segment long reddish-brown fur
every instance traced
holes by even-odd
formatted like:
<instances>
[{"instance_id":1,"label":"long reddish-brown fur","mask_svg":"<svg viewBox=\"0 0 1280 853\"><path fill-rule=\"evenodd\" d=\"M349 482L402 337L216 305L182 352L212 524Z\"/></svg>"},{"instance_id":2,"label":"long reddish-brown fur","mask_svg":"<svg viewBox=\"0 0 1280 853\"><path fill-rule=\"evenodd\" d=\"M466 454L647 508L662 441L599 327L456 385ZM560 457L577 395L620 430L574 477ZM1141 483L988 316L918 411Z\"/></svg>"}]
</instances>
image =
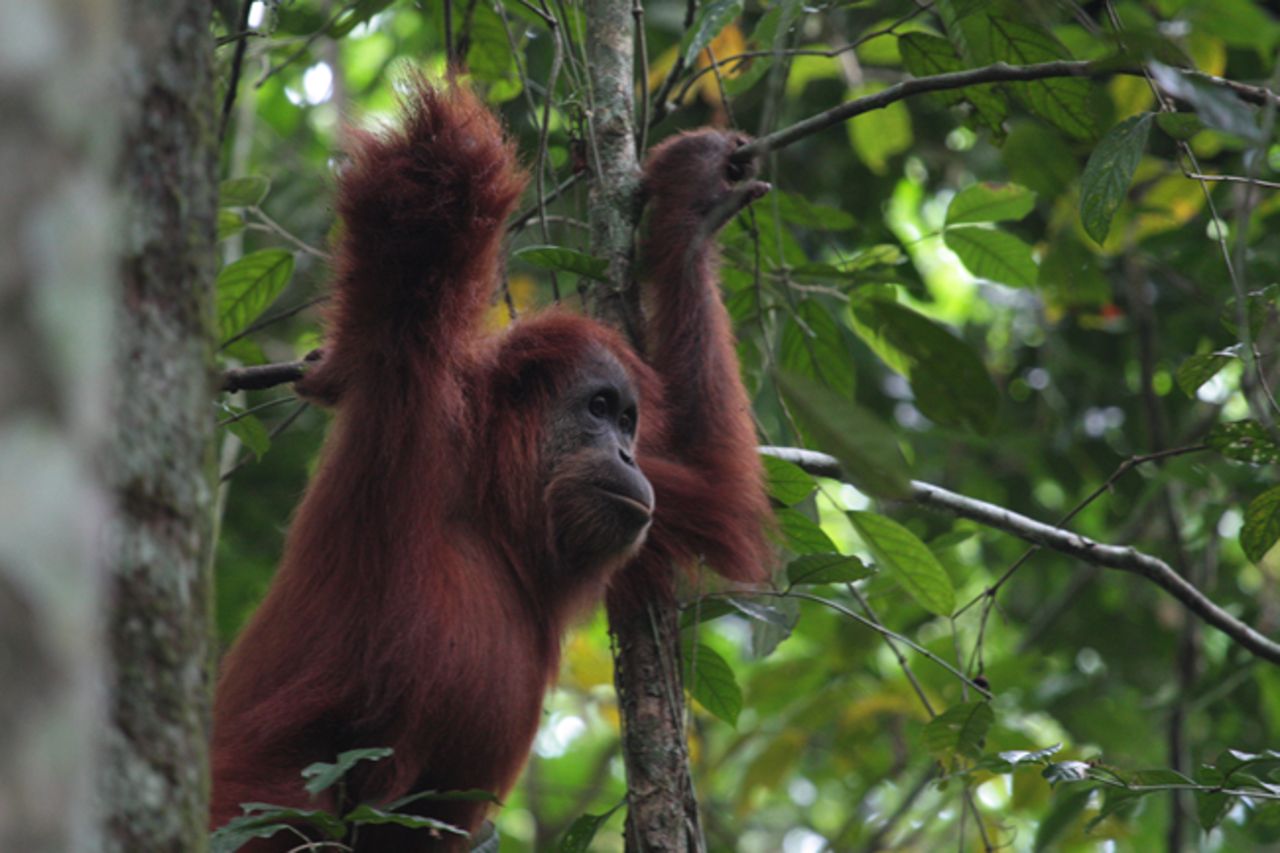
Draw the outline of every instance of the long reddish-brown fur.
<instances>
[{"instance_id":1,"label":"long reddish-brown fur","mask_svg":"<svg viewBox=\"0 0 1280 853\"><path fill-rule=\"evenodd\" d=\"M653 485L657 503L648 540L627 573L656 576L700 558L734 581L761 581L770 559L762 529L768 516L747 397L740 382L728 317L719 299L706 195L725 192L724 157L740 140L711 130L676 138L655 150L646 167L645 190L653 209L646 247L650 284L646 358L638 357L611 329L558 309L522 319L498 336L483 335L481 322L497 275L503 225L526 182L496 119L465 87L418 85L407 99L402 129L360 137L339 186L342 227L325 359L300 385L301 392L334 405L337 411L320 463L293 521L282 562L269 594L223 663L215 705L213 827L237 816L244 801L339 809L332 792L314 802L302 789L301 768L351 748L390 746L394 756L354 771L345 790L349 801L384 801L424 789L485 789L503 797L513 785L528 753L567 622L600 597L621 560L586 567L558 565L546 536L542 433L549 408L591 353L612 352L640 391L639 466ZM450 845L422 833L394 836L362 830L358 849L409 851ZM486 804L425 802L417 810L473 831L483 819ZM298 840L283 834L255 843L254 851L287 850ZM635 588L668 590L666 581Z\"/></svg>"}]
</instances>

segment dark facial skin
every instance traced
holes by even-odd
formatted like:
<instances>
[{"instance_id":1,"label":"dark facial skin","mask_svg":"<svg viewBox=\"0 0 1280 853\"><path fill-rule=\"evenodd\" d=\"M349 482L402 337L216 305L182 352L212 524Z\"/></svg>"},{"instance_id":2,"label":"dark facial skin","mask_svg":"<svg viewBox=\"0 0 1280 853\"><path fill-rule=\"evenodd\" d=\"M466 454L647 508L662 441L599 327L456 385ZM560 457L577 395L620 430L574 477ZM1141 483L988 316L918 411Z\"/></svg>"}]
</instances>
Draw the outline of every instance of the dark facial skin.
<instances>
[{"instance_id":1,"label":"dark facial skin","mask_svg":"<svg viewBox=\"0 0 1280 853\"><path fill-rule=\"evenodd\" d=\"M550 421L546 460L550 467L546 494L556 554L570 564L593 563L632 551L642 543L650 523L654 504L653 488L636 463L634 454L638 421L638 407L635 389L625 371L612 355L602 352L585 365L556 408Z\"/></svg>"}]
</instances>

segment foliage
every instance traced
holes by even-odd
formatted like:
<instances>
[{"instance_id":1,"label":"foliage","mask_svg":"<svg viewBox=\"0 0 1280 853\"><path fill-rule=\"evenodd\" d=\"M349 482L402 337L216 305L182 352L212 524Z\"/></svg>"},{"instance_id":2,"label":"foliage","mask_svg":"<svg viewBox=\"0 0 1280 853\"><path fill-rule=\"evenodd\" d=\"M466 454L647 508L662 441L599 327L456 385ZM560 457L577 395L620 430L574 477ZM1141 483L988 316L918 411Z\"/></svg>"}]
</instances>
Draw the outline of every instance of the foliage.
<instances>
[{"instance_id":1,"label":"foliage","mask_svg":"<svg viewBox=\"0 0 1280 853\"><path fill-rule=\"evenodd\" d=\"M1275 731L1280 728L1280 669L1247 653L1144 578L1095 568L986 528L911 505L910 481L925 481L1163 559L1238 620L1276 635L1280 518L1277 382L1280 377L1280 156L1275 99L1280 20L1261 0L1165 0L1084 5L892 0L803 6L793 0L711 0L697 5L655 0L644 5L647 141L699 124L726 123L765 134L905 80L990 66L1092 60L1080 75L986 83L910 96L771 152L764 172L776 188L725 229L723 281L764 444L811 447L838 458L848 483L812 476L788 463L766 458L781 558L776 590L724 594L699 576L684 592L684 671L693 712L690 752L711 850L857 849L872 842L927 850L974 842L1016 850L1164 849L1174 825L1189 845L1228 851L1280 843ZM392 115L396 77L415 65L438 73L449 45L465 56L473 80L502 111L531 169L540 164L548 217L540 220L533 187L514 229L508 277L490 318L494 329L561 292L571 307L607 273L588 245L582 171L592 163L582 4L454 3L447 45L443 4L296 1L256 6L225 147L218 321L227 365L293 361L315 348L332 216L328 201L346 116L370 127ZM600 616L566 641L565 667L524 781L497 818L504 849L619 849L623 794L606 632ZM279 388L222 403L229 490L218 560L219 629L228 641L264 590L325 422ZM218 53L229 75L236 41Z\"/></svg>"},{"instance_id":2,"label":"foliage","mask_svg":"<svg viewBox=\"0 0 1280 853\"><path fill-rule=\"evenodd\" d=\"M384 805L359 804L339 814L321 808L307 809L260 803L243 803L244 814L232 820L214 832L210 844L213 853L232 853L254 839L267 838L280 833L297 834L299 844L305 846L308 836L316 835L330 843L323 845L335 849L350 849L348 845L358 834L361 826L391 824L410 829L440 834L467 835L464 831L444 822L402 811L420 800L494 799L489 793L478 791L426 791L415 793ZM346 799L342 793L346 775L361 762L382 760L392 754L391 748L366 748L342 752L332 763L318 762L304 768L305 790L314 797L332 788L337 788L336 800L341 804Z\"/></svg>"}]
</instances>

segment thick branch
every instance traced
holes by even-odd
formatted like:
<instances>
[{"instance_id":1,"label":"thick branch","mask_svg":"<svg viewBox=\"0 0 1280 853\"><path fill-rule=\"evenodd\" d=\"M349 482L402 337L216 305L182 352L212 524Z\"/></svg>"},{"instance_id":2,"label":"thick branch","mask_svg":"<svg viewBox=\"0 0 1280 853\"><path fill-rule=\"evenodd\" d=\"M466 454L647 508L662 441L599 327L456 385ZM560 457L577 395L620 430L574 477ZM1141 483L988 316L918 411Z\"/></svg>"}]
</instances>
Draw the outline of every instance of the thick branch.
<instances>
[{"instance_id":1,"label":"thick branch","mask_svg":"<svg viewBox=\"0 0 1280 853\"><path fill-rule=\"evenodd\" d=\"M1016 66L1001 62L978 68L908 79L873 94L848 101L783 129L757 139L737 150L733 159L739 162L746 162L771 150L776 150L833 125L915 95L993 83L1024 82L1054 78L1108 76L1119 74L1143 77L1143 69L1138 66L1117 65L1113 62L1071 61L1064 60L1020 66ZM1263 87L1252 86L1197 72L1185 72L1197 78L1229 89L1244 100L1255 104L1280 103L1280 96Z\"/></svg>"},{"instance_id":2,"label":"thick branch","mask_svg":"<svg viewBox=\"0 0 1280 853\"><path fill-rule=\"evenodd\" d=\"M1184 579L1165 562L1132 548L1103 544L1067 530L1042 523L999 506L957 494L924 482L911 481L912 502L944 511L1011 534L1028 542L1048 548L1098 566L1141 575L1163 588L1206 623L1220 630L1256 656L1280 664L1280 645L1229 614ZM839 463L835 458L821 453L794 448L762 447L760 453L791 462L815 475L843 479Z\"/></svg>"}]
</instances>

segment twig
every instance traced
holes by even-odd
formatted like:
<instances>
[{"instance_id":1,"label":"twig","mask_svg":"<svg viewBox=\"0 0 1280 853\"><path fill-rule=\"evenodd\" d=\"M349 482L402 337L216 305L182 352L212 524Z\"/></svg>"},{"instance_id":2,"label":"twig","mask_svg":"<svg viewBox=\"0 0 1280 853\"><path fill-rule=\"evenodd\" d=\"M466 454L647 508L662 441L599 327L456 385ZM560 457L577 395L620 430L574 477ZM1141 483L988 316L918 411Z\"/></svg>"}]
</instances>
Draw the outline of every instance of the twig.
<instances>
[{"instance_id":1,"label":"twig","mask_svg":"<svg viewBox=\"0 0 1280 853\"><path fill-rule=\"evenodd\" d=\"M1024 540L1102 567L1133 573L1147 578L1165 590L1206 623L1218 629L1250 652L1273 663L1280 663L1280 645L1234 617L1177 574L1167 563L1129 547L1106 545L1072 532L1040 522L999 506L951 492L928 483L911 481L911 502L947 512L1011 534ZM790 461L812 474L843 479L839 461L825 454L794 448L761 447L762 454Z\"/></svg>"},{"instance_id":2,"label":"twig","mask_svg":"<svg viewBox=\"0 0 1280 853\"><path fill-rule=\"evenodd\" d=\"M1232 175L1211 175L1188 171L1184 172L1184 176L1190 179L1202 181L1240 183L1265 188L1280 189L1280 182L1273 182L1251 177Z\"/></svg>"},{"instance_id":3,"label":"twig","mask_svg":"<svg viewBox=\"0 0 1280 853\"><path fill-rule=\"evenodd\" d=\"M225 137L231 113L236 97L248 41L248 37L239 37L237 41L235 50L231 64L229 78L223 102L219 126L218 138L220 143ZM243 0L238 23L238 29L244 36L248 35L248 21L253 0Z\"/></svg>"},{"instance_id":4,"label":"twig","mask_svg":"<svg viewBox=\"0 0 1280 853\"><path fill-rule=\"evenodd\" d=\"M848 101L742 146L731 156L738 162L748 161L768 151L784 147L798 140L858 115L881 108L915 95L990 83L1026 82L1059 77L1087 77L1116 75L1145 76L1142 67L1119 66L1108 62L1062 60L1037 64L1016 66L1001 62L978 68L908 79L873 94ZM1246 86L1209 75L1185 72L1218 85L1230 88L1246 100L1259 104L1280 100L1280 96L1262 87Z\"/></svg>"}]
</instances>

